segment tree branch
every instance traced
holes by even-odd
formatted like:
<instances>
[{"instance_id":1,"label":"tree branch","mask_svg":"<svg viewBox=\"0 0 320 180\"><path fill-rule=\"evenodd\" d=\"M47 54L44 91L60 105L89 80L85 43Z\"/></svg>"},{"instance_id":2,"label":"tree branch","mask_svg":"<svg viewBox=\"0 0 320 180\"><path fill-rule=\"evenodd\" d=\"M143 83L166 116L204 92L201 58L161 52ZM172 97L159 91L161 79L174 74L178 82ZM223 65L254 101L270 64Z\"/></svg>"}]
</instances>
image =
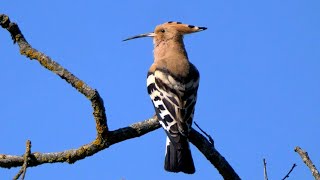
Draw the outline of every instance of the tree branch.
<instances>
[{"instance_id":1,"label":"tree branch","mask_svg":"<svg viewBox=\"0 0 320 180\"><path fill-rule=\"evenodd\" d=\"M100 150L107 148L114 144L133 138L141 136L156 129L160 127L160 125L155 117L151 118L141 122L136 123L124 128L121 128L117 130L109 132L109 139L111 140L104 144L103 148L95 141L91 143L82 146L76 149L72 149L60 152L41 153L37 152L30 154L31 158L28 165L30 167L37 166L46 163L53 163L64 162L73 163L84 158L95 154ZM22 165L24 161L23 156L8 155L0 154L0 167L6 168L17 167Z\"/></svg>"},{"instance_id":2,"label":"tree branch","mask_svg":"<svg viewBox=\"0 0 320 180\"><path fill-rule=\"evenodd\" d=\"M24 180L27 169L29 159L31 152L31 141L29 140L27 140L26 145L26 149L23 159L24 159L23 166L22 164L21 168L17 174L13 179L16 180L21 176L21 179Z\"/></svg>"},{"instance_id":3,"label":"tree branch","mask_svg":"<svg viewBox=\"0 0 320 180\"><path fill-rule=\"evenodd\" d=\"M202 153L217 169L222 176L223 176L224 180L240 180L240 178L231 166L222 155L218 152L210 141L208 140L201 134L192 128L190 132L189 138L190 142L196 146Z\"/></svg>"},{"instance_id":4,"label":"tree branch","mask_svg":"<svg viewBox=\"0 0 320 180\"><path fill-rule=\"evenodd\" d=\"M289 171L286 175L282 180L286 180L284 179L289 178L289 176L293 170L297 165L296 166L295 162Z\"/></svg>"},{"instance_id":5,"label":"tree branch","mask_svg":"<svg viewBox=\"0 0 320 180\"><path fill-rule=\"evenodd\" d=\"M26 40L20 30L17 24L10 22L9 17L3 14L0 14L0 25L4 28L9 31L14 42L18 44L20 49L20 53L31 59L37 60L43 67L56 74L63 79L78 91L90 100L93 108L93 114L96 125L97 137L90 143L84 145L76 149L72 149L60 152L42 153L37 152L30 154L30 159L28 162L28 167L36 166L46 163L51 163L64 162L73 163L86 157L91 156L100 151L107 148L112 145L129 139L138 137L159 128L160 125L156 117L154 116L144 121L133 124L129 126L112 131L108 130L106 114L105 113L104 103L97 90L91 88L83 81L78 78L49 57L33 48L31 46ZM219 171L225 180L241 179L239 177L233 169L225 159L213 146L205 137L195 130L193 128L190 133L190 140ZM7 168L22 166L25 161L24 160L23 156L10 155L0 154L0 167Z\"/></svg>"},{"instance_id":6,"label":"tree branch","mask_svg":"<svg viewBox=\"0 0 320 180\"><path fill-rule=\"evenodd\" d=\"M320 176L319 172L316 168L312 161L311 160L308 155L308 153L303 150L298 146L295 148L295 152L297 152L301 157L303 161L309 168L312 173L312 174L316 180L320 180Z\"/></svg>"},{"instance_id":7,"label":"tree branch","mask_svg":"<svg viewBox=\"0 0 320 180\"><path fill-rule=\"evenodd\" d=\"M263 159L264 171L264 180L268 180L267 169L266 165L267 165L265 158Z\"/></svg>"}]
</instances>

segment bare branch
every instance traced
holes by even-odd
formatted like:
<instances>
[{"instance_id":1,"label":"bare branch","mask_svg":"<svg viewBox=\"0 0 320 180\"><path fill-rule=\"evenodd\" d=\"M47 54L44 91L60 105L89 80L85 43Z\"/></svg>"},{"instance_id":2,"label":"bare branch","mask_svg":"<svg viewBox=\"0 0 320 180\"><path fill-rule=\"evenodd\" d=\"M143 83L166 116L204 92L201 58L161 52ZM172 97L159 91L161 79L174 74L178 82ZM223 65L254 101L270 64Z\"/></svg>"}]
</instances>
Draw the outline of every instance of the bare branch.
<instances>
[{"instance_id":1,"label":"bare branch","mask_svg":"<svg viewBox=\"0 0 320 180\"><path fill-rule=\"evenodd\" d=\"M303 150L298 146L295 148L295 152L297 152L301 157L304 163L308 166L312 173L312 174L316 180L320 180L320 176L319 172L316 168L314 164L312 162L308 155L308 153Z\"/></svg>"},{"instance_id":2,"label":"bare branch","mask_svg":"<svg viewBox=\"0 0 320 180\"><path fill-rule=\"evenodd\" d=\"M29 140L27 140L26 145L26 150L24 156L23 155L24 160L23 165L22 164L21 168L17 174L13 179L16 180L21 176L21 179L24 180L27 169L28 163L30 157L31 151L31 141Z\"/></svg>"},{"instance_id":3,"label":"bare branch","mask_svg":"<svg viewBox=\"0 0 320 180\"><path fill-rule=\"evenodd\" d=\"M285 180L287 177L288 179L290 174L297 165L296 166L295 162L289 171L286 175L282 180Z\"/></svg>"},{"instance_id":4,"label":"bare branch","mask_svg":"<svg viewBox=\"0 0 320 180\"><path fill-rule=\"evenodd\" d=\"M192 129L189 136L190 141L199 149L212 164L216 167L219 172L224 178L225 180L228 179L233 180L240 179L240 177L236 174L234 170L228 163L223 156L221 156L219 152L215 149L214 145L214 141L212 137L203 130L200 127L195 121L194 123L196 126L206 137L205 137L198 132L192 128Z\"/></svg>"},{"instance_id":5,"label":"bare branch","mask_svg":"<svg viewBox=\"0 0 320 180\"><path fill-rule=\"evenodd\" d=\"M240 178L234 170L226 160L215 148L212 143L208 141L207 138L192 128L189 135L189 139L191 143L195 145L210 162L214 165L225 180L239 180Z\"/></svg>"},{"instance_id":6,"label":"bare branch","mask_svg":"<svg viewBox=\"0 0 320 180\"><path fill-rule=\"evenodd\" d=\"M114 131L109 131L110 141L106 142L102 148L100 147L98 143L94 142L82 146L77 149L72 149L60 152L56 152L44 153L37 152L30 154L30 158L28 166L30 167L37 166L46 163L53 163L64 162L73 163L84 158L92 155L96 153L100 150L107 148L114 144L133 138L141 136L156 129L160 127L160 125L155 117L146 120L138 123L133 124L127 127L118 129ZM0 167L6 168L17 167L22 165L25 159L21 156L9 155L0 154Z\"/></svg>"},{"instance_id":7,"label":"bare branch","mask_svg":"<svg viewBox=\"0 0 320 180\"><path fill-rule=\"evenodd\" d=\"M20 54L24 55L32 60L37 60L44 67L50 71L56 74L70 84L77 90L91 101L94 112L93 111L94 118L96 122L97 136L100 140L102 144L103 142L102 137L106 137L108 131L107 122L103 101L100 96L98 92L90 87L84 82L71 73L49 57L33 48L31 46L26 40L20 30L17 24L10 22L10 19L5 14L0 14L0 22L1 26L9 31L14 42L18 44L20 49Z\"/></svg>"},{"instance_id":8,"label":"bare branch","mask_svg":"<svg viewBox=\"0 0 320 180\"><path fill-rule=\"evenodd\" d=\"M105 148L107 135L108 133L107 120L103 101L98 92L90 87L81 80L60 65L54 61L49 57L33 48L31 46L26 40L20 30L17 24L11 22L7 15L0 14L0 22L1 26L9 31L14 42L18 44L20 49L20 53L26 56L32 60L34 59L38 61L42 66L56 74L70 84L77 90L86 97L90 100L93 108L93 114L96 124L97 135L96 139L89 144L82 147L77 150L79 150L77 155L82 159L87 156L86 153L91 155ZM67 157L68 162L74 162L75 159L73 157ZM84 151L83 152L83 148L92 150L88 152Z\"/></svg>"},{"instance_id":9,"label":"bare branch","mask_svg":"<svg viewBox=\"0 0 320 180\"><path fill-rule=\"evenodd\" d=\"M51 163L64 162L73 163L77 161L93 155L98 152L114 144L133 138L141 136L160 127L159 123L156 117L154 116L144 121L133 124L127 127L112 131L108 130L106 114L105 113L104 103L97 90L91 88L83 81L78 78L49 57L33 48L31 46L26 40L22 34L17 24L10 22L8 16L0 13L0 25L9 31L14 42L18 44L20 49L20 53L31 59L37 60L42 66L56 74L67 82L78 91L90 100L93 108L93 113L96 125L97 137L90 143L82 146L76 149L72 149L60 152L44 153L31 153L28 163L28 167L36 166L46 163ZM193 128L190 133L190 140L204 155L218 170L225 180L229 180L240 179L231 166L219 152L214 148L213 143L209 142L205 137L195 130ZM24 162L24 157L20 156L0 154L0 167L7 168L22 166Z\"/></svg>"},{"instance_id":10,"label":"bare branch","mask_svg":"<svg viewBox=\"0 0 320 180\"><path fill-rule=\"evenodd\" d=\"M227 180L233 180L240 179L239 177L230 165L225 159L213 146L205 137L195 130L193 128L190 133L190 140L204 155L217 169L222 176ZM37 152L30 155L32 157L27 166L31 167L46 163L68 162L71 163L89 156L93 155L94 150L89 148L89 145L84 145L77 149L68 150L61 152L45 153L41 153ZM112 145L132 138L139 137L160 127L160 124L155 116L147 120L134 124L130 126L113 131L109 131L109 137L106 148ZM6 155L0 154L0 167L7 168L20 166L24 163L23 157L19 156ZM87 156L78 156L84 154Z\"/></svg>"},{"instance_id":11,"label":"bare branch","mask_svg":"<svg viewBox=\"0 0 320 180\"><path fill-rule=\"evenodd\" d=\"M267 164L265 158L263 159L264 171L264 180L268 180L267 170L266 166Z\"/></svg>"}]
</instances>

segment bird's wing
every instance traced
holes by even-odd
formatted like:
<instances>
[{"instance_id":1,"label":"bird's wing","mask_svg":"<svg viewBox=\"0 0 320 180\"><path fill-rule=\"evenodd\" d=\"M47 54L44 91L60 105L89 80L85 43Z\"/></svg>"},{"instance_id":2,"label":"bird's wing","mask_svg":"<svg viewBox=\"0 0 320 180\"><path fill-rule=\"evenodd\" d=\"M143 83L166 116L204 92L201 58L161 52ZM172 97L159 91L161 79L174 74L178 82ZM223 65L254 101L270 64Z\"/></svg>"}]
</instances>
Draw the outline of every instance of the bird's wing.
<instances>
[{"instance_id":1,"label":"bird's wing","mask_svg":"<svg viewBox=\"0 0 320 180\"><path fill-rule=\"evenodd\" d=\"M158 69L153 72L149 72L147 82L148 88L148 92L151 98L155 108L158 117L162 126L167 133L171 141L173 137L179 137L179 133L184 136L188 136L188 132L190 131L193 118L194 110L195 105L197 97L197 91L199 83L199 74L197 70L196 70L187 77L188 78L180 79L171 74L167 71ZM179 141L178 139L174 141Z\"/></svg>"}]
</instances>

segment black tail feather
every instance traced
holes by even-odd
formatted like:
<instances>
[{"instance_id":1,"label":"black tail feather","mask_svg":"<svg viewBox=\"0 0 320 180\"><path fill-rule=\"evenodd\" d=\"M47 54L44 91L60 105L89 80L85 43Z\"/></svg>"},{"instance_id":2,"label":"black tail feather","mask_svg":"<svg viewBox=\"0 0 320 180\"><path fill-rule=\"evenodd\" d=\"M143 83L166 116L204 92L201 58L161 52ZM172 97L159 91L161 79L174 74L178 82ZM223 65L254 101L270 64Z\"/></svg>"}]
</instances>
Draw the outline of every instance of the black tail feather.
<instances>
[{"instance_id":1,"label":"black tail feather","mask_svg":"<svg viewBox=\"0 0 320 180\"><path fill-rule=\"evenodd\" d=\"M164 169L170 172L183 172L189 174L193 174L195 171L194 163L192 157L187 138L185 140L182 144L179 144L179 147L175 146L170 142L169 138L167 138L167 142L166 153Z\"/></svg>"}]
</instances>

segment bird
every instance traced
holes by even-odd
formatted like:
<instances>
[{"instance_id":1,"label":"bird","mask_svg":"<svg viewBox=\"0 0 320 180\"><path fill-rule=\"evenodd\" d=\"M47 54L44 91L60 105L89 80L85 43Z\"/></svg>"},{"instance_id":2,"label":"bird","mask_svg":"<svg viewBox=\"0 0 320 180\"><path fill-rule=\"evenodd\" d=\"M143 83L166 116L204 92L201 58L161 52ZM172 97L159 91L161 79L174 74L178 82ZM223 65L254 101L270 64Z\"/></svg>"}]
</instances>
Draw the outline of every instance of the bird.
<instances>
[{"instance_id":1,"label":"bird","mask_svg":"<svg viewBox=\"0 0 320 180\"><path fill-rule=\"evenodd\" d=\"M197 92L199 85L200 74L196 67L189 61L188 56L183 39L184 35L202 31L208 29L205 27L200 27L179 22L174 21L170 21L156 26L154 32L141 34L125 39L124 41L145 37L152 37L154 48L154 61L149 70L147 76L147 90L152 101L157 117L167 136L166 143L166 150L164 166L164 170L171 172L182 172L187 174L191 174L195 173L195 168L194 163L190 149L188 136L192 125L197 97Z\"/></svg>"}]
</instances>

